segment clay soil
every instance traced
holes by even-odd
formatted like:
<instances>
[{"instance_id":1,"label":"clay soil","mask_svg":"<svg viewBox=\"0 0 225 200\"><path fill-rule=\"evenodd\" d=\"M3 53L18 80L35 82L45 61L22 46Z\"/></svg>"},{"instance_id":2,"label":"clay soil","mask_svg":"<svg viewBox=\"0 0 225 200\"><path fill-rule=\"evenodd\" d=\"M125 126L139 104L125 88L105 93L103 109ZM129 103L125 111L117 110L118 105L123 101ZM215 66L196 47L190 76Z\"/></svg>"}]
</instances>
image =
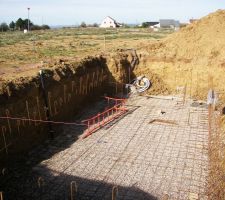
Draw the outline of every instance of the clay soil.
<instances>
[{"instance_id":1,"label":"clay soil","mask_svg":"<svg viewBox=\"0 0 225 200\"><path fill-rule=\"evenodd\" d=\"M219 93L219 97L222 101L225 100L225 90L223 81L225 72L225 39L224 35L225 31L225 10L218 10L218 11L200 19L192 24L189 25L177 32L157 42L150 42L146 45L142 44L142 51L139 51L143 54L141 64L142 66L137 69L136 73L139 74L151 72L154 72L167 83L170 88L175 92L177 87L187 85L188 89L188 95L196 98L206 100L208 88L212 87Z\"/></svg>"}]
</instances>

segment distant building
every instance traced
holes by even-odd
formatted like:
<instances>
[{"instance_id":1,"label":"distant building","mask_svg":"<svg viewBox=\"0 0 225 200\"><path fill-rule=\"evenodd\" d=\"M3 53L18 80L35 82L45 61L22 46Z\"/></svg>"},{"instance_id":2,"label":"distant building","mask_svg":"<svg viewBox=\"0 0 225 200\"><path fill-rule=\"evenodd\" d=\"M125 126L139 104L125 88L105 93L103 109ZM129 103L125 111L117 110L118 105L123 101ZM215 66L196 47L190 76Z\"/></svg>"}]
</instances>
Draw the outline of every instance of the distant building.
<instances>
[{"instance_id":1,"label":"distant building","mask_svg":"<svg viewBox=\"0 0 225 200\"><path fill-rule=\"evenodd\" d=\"M100 26L102 28L113 28L120 27L123 25L117 22L112 18L108 16L102 21L102 22Z\"/></svg>"},{"instance_id":2,"label":"distant building","mask_svg":"<svg viewBox=\"0 0 225 200\"><path fill-rule=\"evenodd\" d=\"M153 28L151 27L155 27L159 25L159 22L143 22L142 25L145 24L150 27Z\"/></svg>"},{"instance_id":3,"label":"distant building","mask_svg":"<svg viewBox=\"0 0 225 200\"><path fill-rule=\"evenodd\" d=\"M199 20L197 19L190 19L189 22L191 23L193 23Z\"/></svg>"},{"instance_id":4,"label":"distant building","mask_svg":"<svg viewBox=\"0 0 225 200\"><path fill-rule=\"evenodd\" d=\"M176 30L180 28L180 22L173 19L161 19L160 22L160 28L171 28Z\"/></svg>"},{"instance_id":5,"label":"distant building","mask_svg":"<svg viewBox=\"0 0 225 200\"><path fill-rule=\"evenodd\" d=\"M158 31L158 30L160 26L159 22L144 22L138 26L141 27L150 28L153 29L154 31Z\"/></svg>"}]
</instances>

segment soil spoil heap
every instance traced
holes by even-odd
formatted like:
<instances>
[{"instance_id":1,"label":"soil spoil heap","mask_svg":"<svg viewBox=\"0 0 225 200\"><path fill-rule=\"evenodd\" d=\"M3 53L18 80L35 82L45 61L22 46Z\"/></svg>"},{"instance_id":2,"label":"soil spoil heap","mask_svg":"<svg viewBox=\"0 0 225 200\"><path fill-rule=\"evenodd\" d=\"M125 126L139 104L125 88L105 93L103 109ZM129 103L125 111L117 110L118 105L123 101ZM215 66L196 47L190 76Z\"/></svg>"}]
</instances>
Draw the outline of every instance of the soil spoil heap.
<instances>
[{"instance_id":1,"label":"soil spoil heap","mask_svg":"<svg viewBox=\"0 0 225 200\"><path fill-rule=\"evenodd\" d=\"M182 29L163 40L147 47L147 51L149 52L150 56L155 57L159 59L166 60L178 61L191 62L198 65L215 66L225 66L225 14L225 10L218 10L218 11L200 19Z\"/></svg>"}]
</instances>

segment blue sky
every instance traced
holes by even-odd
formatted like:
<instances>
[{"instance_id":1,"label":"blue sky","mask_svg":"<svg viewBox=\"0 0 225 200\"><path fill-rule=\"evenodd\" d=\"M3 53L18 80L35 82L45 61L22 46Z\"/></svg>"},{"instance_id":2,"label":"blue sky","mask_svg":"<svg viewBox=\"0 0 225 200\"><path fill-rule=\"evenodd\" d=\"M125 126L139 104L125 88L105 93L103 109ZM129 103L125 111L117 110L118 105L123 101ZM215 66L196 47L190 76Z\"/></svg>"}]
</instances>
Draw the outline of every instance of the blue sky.
<instances>
[{"instance_id":1,"label":"blue sky","mask_svg":"<svg viewBox=\"0 0 225 200\"><path fill-rule=\"evenodd\" d=\"M225 0L113 0L109 1L105 0L0 0L0 22L5 22L9 23L10 21L18 19L20 17L27 18L27 7L31 7L30 14L31 21L37 24L43 24L41 23L52 25L77 25L84 21L87 23L93 23L95 22L100 23L105 16L110 16L116 19L117 21L127 23L140 23L144 21L151 21L164 18L177 19L184 22L191 18L199 18L219 9L225 9Z\"/></svg>"}]
</instances>

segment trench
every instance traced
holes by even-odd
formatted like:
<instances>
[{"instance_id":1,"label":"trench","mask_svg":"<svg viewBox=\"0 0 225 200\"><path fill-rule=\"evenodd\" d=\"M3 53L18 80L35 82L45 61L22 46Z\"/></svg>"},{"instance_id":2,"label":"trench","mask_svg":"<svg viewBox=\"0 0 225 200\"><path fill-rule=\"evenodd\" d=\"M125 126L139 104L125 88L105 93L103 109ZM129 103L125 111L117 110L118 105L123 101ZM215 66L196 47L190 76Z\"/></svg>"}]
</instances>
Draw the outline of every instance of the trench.
<instances>
[{"instance_id":1,"label":"trench","mask_svg":"<svg viewBox=\"0 0 225 200\"><path fill-rule=\"evenodd\" d=\"M87 105L91 104L100 99L105 95L113 96L116 93L125 93L125 88L124 83L128 83L128 69L132 66L126 55L116 55L110 58L100 56L87 58L75 63L71 62L66 62L61 60L55 63L42 70L42 75L44 82L44 91L41 84L40 74L36 73L33 77L24 77L3 84L0 99L0 115L8 118L0 120L1 133L0 140L0 153L1 167L7 166L7 162L17 160L19 155L23 156L25 154L35 146L55 135L59 135L62 131L60 124L43 122L49 120L57 122L70 122L75 116L79 117L83 110ZM72 122L79 124L79 121L76 120ZM76 139L80 133L78 133Z\"/></svg>"}]
</instances>

